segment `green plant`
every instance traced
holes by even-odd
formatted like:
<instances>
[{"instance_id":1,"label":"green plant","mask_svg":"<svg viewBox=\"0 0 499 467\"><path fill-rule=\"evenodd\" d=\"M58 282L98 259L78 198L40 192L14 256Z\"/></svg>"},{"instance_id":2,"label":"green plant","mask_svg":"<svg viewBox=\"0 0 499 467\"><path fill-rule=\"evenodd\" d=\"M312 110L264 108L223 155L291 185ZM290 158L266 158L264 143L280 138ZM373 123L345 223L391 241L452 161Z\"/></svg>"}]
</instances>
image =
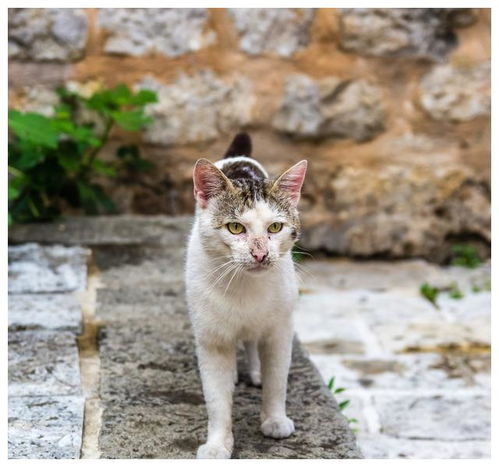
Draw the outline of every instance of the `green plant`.
<instances>
[{"instance_id":1,"label":"green plant","mask_svg":"<svg viewBox=\"0 0 499 467\"><path fill-rule=\"evenodd\" d=\"M440 292L438 288L433 286L428 283L424 282L420 287L420 294L425 298L437 308L438 308L438 304L437 304L436 300Z\"/></svg>"},{"instance_id":2,"label":"green plant","mask_svg":"<svg viewBox=\"0 0 499 467\"><path fill-rule=\"evenodd\" d=\"M473 283L472 287L472 291L475 293L478 293L484 291L490 291L491 289L491 282L490 278L488 278L483 281L481 285L477 284L478 283Z\"/></svg>"},{"instance_id":3,"label":"green plant","mask_svg":"<svg viewBox=\"0 0 499 467\"><path fill-rule=\"evenodd\" d=\"M463 292L459 289L458 285L455 282L451 284L449 292L450 297L454 299L462 299L464 296Z\"/></svg>"},{"instance_id":4,"label":"green plant","mask_svg":"<svg viewBox=\"0 0 499 467\"><path fill-rule=\"evenodd\" d=\"M465 267L470 268L475 268L479 266L482 262L475 247L471 245L459 244L452 247L453 257L451 263L453 265Z\"/></svg>"},{"instance_id":5,"label":"green plant","mask_svg":"<svg viewBox=\"0 0 499 467\"><path fill-rule=\"evenodd\" d=\"M327 385L328 389L335 395L342 393L346 390L346 388L340 387L335 387L335 377L331 377ZM348 407L350 403L349 399L340 402L339 401L338 406L341 412L342 411L347 407ZM351 424L355 424L359 421L355 418L347 418L348 423ZM352 431L358 431L355 427Z\"/></svg>"},{"instance_id":6,"label":"green plant","mask_svg":"<svg viewBox=\"0 0 499 467\"><path fill-rule=\"evenodd\" d=\"M62 88L58 90L61 102L54 110L53 116L49 117L34 113L23 113L17 110L9 110L8 121L10 133L8 175L9 225L13 222L46 221L56 219L61 213L64 205L74 208L82 208L86 214L96 214L104 210L111 213L115 206L96 180L99 176L116 177L119 170L148 170L152 164L141 157L137 146L122 146L116 150L116 161L108 162L98 157L108 141L112 129L117 126L126 131L139 131L152 120L144 113L145 105L157 101L156 94L148 89L134 93L126 85L119 85L113 89L106 89L96 92L88 98ZM85 121L81 115L85 113L93 115Z\"/></svg>"},{"instance_id":7,"label":"green plant","mask_svg":"<svg viewBox=\"0 0 499 467\"><path fill-rule=\"evenodd\" d=\"M312 258L314 257L310 254L310 253L306 251L301 247L299 245L295 244L292 249L291 251L292 255L292 258L295 263L298 262L302 261L304 256L308 256Z\"/></svg>"}]
</instances>

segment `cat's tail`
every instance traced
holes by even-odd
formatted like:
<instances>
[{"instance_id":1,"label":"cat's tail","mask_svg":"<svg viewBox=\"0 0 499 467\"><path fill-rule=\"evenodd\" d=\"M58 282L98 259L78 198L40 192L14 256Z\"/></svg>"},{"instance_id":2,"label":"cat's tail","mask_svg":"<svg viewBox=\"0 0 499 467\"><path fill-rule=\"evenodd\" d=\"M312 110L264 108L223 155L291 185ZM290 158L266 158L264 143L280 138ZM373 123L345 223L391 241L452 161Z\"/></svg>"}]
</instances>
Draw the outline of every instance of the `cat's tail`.
<instances>
[{"instance_id":1,"label":"cat's tail","mask_svg":"<svg viewBox=\"0 0 499 467\"><path fill-rule=\"evenodd\" d=\"M233 140L225 154L223 158L229 158L233 157L242 156L251 157L252 147L251 139L248 133L242 132L236 135Z\"/></svg>"}]
</instances>

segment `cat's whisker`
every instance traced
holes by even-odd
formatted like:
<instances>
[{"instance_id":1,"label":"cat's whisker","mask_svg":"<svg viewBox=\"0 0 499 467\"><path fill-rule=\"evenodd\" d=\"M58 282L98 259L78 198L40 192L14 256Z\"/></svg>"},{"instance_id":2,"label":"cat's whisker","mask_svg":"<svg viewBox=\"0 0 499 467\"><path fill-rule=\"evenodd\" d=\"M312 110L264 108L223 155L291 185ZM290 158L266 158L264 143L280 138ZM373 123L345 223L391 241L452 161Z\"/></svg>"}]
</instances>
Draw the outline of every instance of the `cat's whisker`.
<instances>
[{"instance_id":1,"label":"cat's whisker","mask_svg":"<svg viewBox=\"0 0 499 467\"><path fill-rule=\"evenodd\" d=\"M238 267L236 267L235 271L228 283L224 292L224 297L232 281L243 268L243 266L242 265L238 265Z\"/></svg>"},{"instance_id":2,"label":"cat's whisker","mask_svg":"<svg viewBox=\"0 0 499 467\"><path fill-rule=\"evenodd\" d=\"M230 264L228 268L221 273L220 275L212 285L212 287L214 287L225 277L238 267L238 263L237 262L233 262L235 263Z\"/></svg>"},{"instance_id":3,"label":"cat's whisker","mask_svg":"<svg viewBox=\"0 0 499 467\"><path fill-rule=\"evenodd\" d=\"M229 264L235 263L235 260L232 260L232 259L216 267L211 270L203 277L208 278L211 276L219 270L226 266L231 265Z\"/></svg>"}]
</instances>

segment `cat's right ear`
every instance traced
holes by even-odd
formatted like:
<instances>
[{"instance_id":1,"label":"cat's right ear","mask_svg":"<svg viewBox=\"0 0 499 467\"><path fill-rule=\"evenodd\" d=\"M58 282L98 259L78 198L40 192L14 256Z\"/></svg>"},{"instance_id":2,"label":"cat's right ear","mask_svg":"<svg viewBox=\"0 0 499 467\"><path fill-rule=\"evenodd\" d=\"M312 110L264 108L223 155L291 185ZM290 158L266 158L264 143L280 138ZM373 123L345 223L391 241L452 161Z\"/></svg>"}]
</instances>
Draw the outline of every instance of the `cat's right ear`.
<instances>
[{"instance_id":1,"label":"cat's right ear","mask_svg":"<svg viewBox=\"0 0 499 467\"><path fill-rule=\"evenodd\" d=\"M194 190L194 195L196 200L201 208L206 208L209 199L232 187L230 180L216 166L206 159L199 159L195 165L193 174Z\"/></svg>"}]
</instances>

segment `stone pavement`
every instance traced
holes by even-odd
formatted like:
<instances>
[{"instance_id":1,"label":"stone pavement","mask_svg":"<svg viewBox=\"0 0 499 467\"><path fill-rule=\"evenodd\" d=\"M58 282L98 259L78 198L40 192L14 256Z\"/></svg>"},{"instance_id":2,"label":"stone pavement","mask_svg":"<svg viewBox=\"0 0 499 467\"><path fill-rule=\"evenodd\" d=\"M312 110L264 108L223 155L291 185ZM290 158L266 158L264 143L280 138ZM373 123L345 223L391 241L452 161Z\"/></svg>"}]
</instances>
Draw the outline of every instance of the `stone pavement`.
<instances>
[{"instance_id":1,"label":"stone pavement","mask_svg":"<svg viewBox=\"0 0 499 467\"><path fill-rule=\"evenodd\" d=\"M357 420L350 425L356 428L358 443L365 457L458 458L490 457L490 263L473 270L457 267L439 267L420 260L389 262L376 261L358 262L347 260L302 261L302 293L295 317L295 329L326 382L333 376L335 387L347 388L336 396L339 401L350 400L343 413ZM441 293L435 307L420 295L419 288L425 282L437 287L446 287L455 283L465 296L454 300L449 293Z\"/></svg>"},{"instance_id":2,"label":"stone pavement","mask_svg":"<svg viewBox=\"0 0 499 467\"><path fill-rule=\"evenodd\" d=\"M184 300L182 270L185 240L191 218L123 216L72 220L52 225L18 226L9 232L9 252L9 457L14 458L192 458L206 435L206 414L195 359L193 341ZM251 387L243 371L235 393L234 426L236 443L233 458L353 458L361 456L352 432L333 397L322 382L319 374L296 341L289 386L288 413L295 420L297 431L290 439L278 441L265 438L259 431L259 389Z\"/></svg>"},{"instance_id":3,"label":"stone pavement","mask_svg":"<svg viewBox=\"0 0 499 467\"><path fill-rule=\"evenodd\" d=\"M87 272L86 263L89 251L81 247L45 246L30 243L17 246L9 247L9 313L8 392L9 402L8 419L9 429L8 450L9 458L79 458L85 399L81 389L78 350L76 337L81 331L81 311L75 292L85 290Z\"/></svg>"}]
</instances>

